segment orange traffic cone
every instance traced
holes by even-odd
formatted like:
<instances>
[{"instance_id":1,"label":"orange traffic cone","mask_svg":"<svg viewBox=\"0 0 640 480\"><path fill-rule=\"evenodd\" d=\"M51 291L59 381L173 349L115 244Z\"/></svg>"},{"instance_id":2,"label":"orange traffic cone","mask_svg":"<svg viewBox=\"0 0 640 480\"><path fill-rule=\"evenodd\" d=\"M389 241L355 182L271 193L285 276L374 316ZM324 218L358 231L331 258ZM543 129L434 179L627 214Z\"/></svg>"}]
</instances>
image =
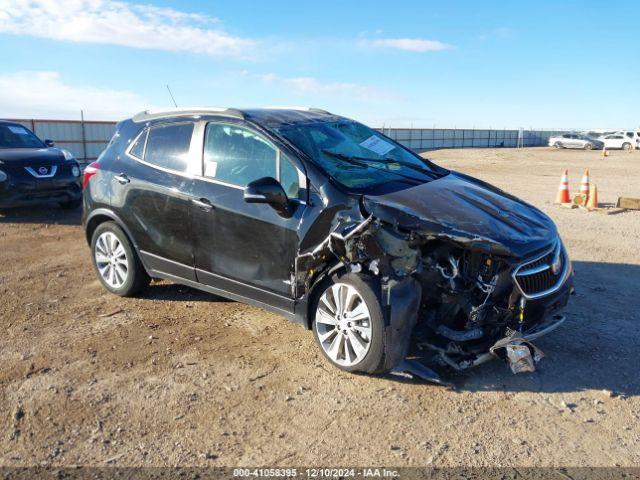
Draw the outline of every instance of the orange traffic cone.
<instances>
[{"instance_id":1,"label":"orange traffic cone","mask_svg":"<svg viewBox=\"0 0 640 480\"><path fill-rule=\"evenodd\" d=\"M569 196L568 175L568 169L565 169L563 175L561 176L561 180L558 191L555 203L570 203L571 201Z\"/></svg>"},{"instance_id":2,"label":"orange traffic cone","mask_svg":"<svg viewBox=\"0 0 640 480\"><path fill-rule=\"evenodd\" d=\"M589 172L587 168L584 172L581 182L580 190L579 194L584 197L583 198L583 206L587 203L589 195L590 190L589 183Z\"/></svg>"},{"instance_id":3,"label":"orange traffic cone","mask_svg":"<svg viewBox=\"0 0 640 480\"><path fill-rule=\"evenodd\" d=\"M597 185L593 185L590 189L588 200L586 206L589 210L598 208L597 189Z\"/></svg>"},{"instance_id":4,"label":"orange traffic cone","mask_svg":"<svg viewBox=\"0 0 640 480\"><path fill-rule=\"evenodd\" d=\"M603 147L602 152L602 157L605 158L603 157L607 157L609 156L609 152L607 151L606 147Z\"/></svg>"}]
</instances>

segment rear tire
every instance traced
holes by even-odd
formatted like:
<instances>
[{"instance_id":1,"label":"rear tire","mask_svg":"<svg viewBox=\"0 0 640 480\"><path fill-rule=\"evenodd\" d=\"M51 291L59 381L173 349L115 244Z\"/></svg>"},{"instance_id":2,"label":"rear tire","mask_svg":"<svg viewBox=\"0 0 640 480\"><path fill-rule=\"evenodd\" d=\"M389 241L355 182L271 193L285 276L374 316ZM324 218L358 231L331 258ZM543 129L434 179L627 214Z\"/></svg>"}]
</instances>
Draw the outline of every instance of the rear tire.
<instances>
[{"instance_id":1,"label":"rear tire","mask_svg":"<svg viewBox=\"0 0 640 480\"><path fill-rule=\"evenodd\" d=\"M384 373L385 355L384 335L385 329L384 318L381 305L379 284L375 280L363 275L348 273L341 275L334 275L320 284L311 306L312 326L315 340L326 359L337 368L350 372L377 373Z\"/></svg>"},{"instance_id":2,"label":"rear tire","mask_svg":"<svg viewBox=\"0 0 640 480\"><path fill-rule=\"evenodd\" d=\"M587 150L591 150L593 149L593 145L591 143L587 143L584 145L584 149Z\"/></svg>"},{"instance_id":3,"label":"rear tire","mask_svg":"<svg viewBox=\"0 0 640 480\"><path fill-rule=\"evenodd\" d=\"M622 149L627 151L631 149L631 144L627 142L626 142L622 145Z\"/></svg>"},{"instance_id":4,"label":"rear tire","mask_svg":"<svg viewBox=\"0 0 640 480\"><path fill-rule=\"evenodd\" d=\"M97 275L104 288L110 292L120 296L131 296L148 286L150 279L124 231L114 222L109 221L100 224L93 233L91 242L92 262Z\"/></svg>"}]
</instances>

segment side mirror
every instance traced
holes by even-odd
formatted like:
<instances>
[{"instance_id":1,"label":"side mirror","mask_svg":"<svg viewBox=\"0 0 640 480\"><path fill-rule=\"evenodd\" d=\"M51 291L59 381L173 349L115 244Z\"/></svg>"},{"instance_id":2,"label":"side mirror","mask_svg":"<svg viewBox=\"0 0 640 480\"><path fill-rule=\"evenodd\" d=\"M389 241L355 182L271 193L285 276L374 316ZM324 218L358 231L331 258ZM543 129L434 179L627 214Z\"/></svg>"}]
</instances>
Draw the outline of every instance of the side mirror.
<instances>
[{"instance_id":1,"label":"side mirror","mask_svg":"<svg viewBox=\"0 0 640 480\"><path fill-rule=\"evenodd\" d=\"M244 193L244 201L248 203L262 203L269 204L281 216L287 218L291 217L292 213L292 208L288 198L281 184L274 177L264 177L249 183L245 188Z\"/></svg>"},{"instance_id":2,"label":"side mirror","mask_svg":"<svg viewBox=\"0 0 640 480\"><path fill-rule=\"evenodd\" d=\"M45 139L44 142L47 147L54 147L55 145L54 141L50 139Z\"/></svg>"}]
</instances>

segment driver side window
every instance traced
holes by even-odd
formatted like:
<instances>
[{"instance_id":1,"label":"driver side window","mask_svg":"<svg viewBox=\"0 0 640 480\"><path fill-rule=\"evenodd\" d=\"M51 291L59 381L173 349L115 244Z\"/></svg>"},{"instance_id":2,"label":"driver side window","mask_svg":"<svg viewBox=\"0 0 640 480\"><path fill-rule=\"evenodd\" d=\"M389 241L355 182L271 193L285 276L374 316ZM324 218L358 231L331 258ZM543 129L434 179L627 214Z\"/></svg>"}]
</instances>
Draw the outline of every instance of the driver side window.
<instances>
[{"instance_id":1,"label":"driver side window","mask_svg":"<svg viewBox=\"0 0 640 480\"><path fill-rule=\"evenodd\" d=\"M277 178L276 166L277 150L270 142L263 137L246 128L232 124L210 123L206 126L204 152L204 176L243 187L252 181L265 177Z\"/></svg>"}]
</instances>

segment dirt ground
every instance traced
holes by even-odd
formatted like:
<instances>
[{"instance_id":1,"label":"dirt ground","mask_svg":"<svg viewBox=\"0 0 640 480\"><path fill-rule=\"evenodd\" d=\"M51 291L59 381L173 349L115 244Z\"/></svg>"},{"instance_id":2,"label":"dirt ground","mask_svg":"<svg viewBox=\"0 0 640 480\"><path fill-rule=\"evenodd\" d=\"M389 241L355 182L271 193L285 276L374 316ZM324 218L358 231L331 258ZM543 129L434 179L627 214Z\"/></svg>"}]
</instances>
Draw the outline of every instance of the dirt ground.
<instances>
[{"instance_id":1,"label":"dirt ground","mask_svg":"<svg viewBox=\"0 0 640 480\"><path fill-rule=\"evenodd\" d=\"M452 378L455 388L344 373L326 364L309 332L271 313L165 282L154 283L140 298L124 299L105 293L94 276L78 213L67 213L54 208L12 211L0 221L0 466L54 465L183 466L640 466L640 255L640 211L609 216L553 206L562 168L569 168L571 190L576 191L584 168L589 168L602 203L614 203L618 195L640 196L640 153L615 152L604 161L598 152L540 149L444 150L427 155L443 165L484 179L542 208L556 221L574 263L577 292L566 311L568 320L560 330L536 343L547 354L536 373L515 376L498 360Z\"/></svg>"}]
</instances>

